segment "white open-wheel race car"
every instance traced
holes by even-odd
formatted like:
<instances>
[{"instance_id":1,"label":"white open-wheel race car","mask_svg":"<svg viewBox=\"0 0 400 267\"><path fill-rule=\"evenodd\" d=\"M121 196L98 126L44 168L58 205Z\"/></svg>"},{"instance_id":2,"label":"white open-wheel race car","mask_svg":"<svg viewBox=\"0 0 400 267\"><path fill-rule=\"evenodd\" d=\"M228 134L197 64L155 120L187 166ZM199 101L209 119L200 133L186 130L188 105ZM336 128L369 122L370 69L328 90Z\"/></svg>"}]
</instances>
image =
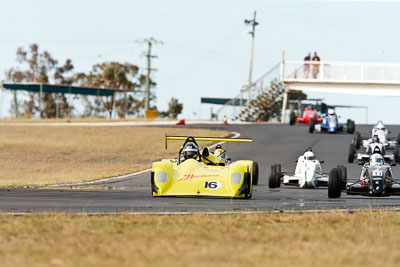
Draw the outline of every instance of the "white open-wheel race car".
<instances>
[{"instance_id":1,"label":"white open-wheel race car","mask_svg":"<svg viewBox=\"0 0 400 267\"><path fill-rule=\"evenodd\" d=\"M316 159L314 154L311 149L312 148L307 148L306 152L298 157L296 168L294 173L284 172L281 171L281 164L275 164L271 166L271 170L269 178L269 187L272 188L280 187L281 184L292 186L296 186L300 188L317 188L323 186L328 186L329 176L323 173L321 165L325 161L320 161ZM338 166L337 169L346 169L346 167L342 166Z\"/></svg>"}]
</instances>

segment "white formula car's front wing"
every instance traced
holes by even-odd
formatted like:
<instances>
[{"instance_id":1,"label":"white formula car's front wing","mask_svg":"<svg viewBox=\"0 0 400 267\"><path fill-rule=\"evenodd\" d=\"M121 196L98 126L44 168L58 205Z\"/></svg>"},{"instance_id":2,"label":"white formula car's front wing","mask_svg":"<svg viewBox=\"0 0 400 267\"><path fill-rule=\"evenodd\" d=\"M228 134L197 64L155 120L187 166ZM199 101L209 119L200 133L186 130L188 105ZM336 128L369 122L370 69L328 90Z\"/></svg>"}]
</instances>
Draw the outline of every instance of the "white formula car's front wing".
<instances>
[{"instance_id":1,"label":"white formula car's front wing","mask_svg":"<svg viewBox=\"0 0 400 267\"><path fill-rule=\"evenodd\" d=\"M320 186L327 186L329 181L329 176L324 174L320 175L321 174L317 174L311 179L305 179L305 176L300 174L296 174L292 176L288 175L284 175L282 178L282 183L286 185L292 185L297 186L301 188L316 188Z\"/></svg>"}]
</instances>

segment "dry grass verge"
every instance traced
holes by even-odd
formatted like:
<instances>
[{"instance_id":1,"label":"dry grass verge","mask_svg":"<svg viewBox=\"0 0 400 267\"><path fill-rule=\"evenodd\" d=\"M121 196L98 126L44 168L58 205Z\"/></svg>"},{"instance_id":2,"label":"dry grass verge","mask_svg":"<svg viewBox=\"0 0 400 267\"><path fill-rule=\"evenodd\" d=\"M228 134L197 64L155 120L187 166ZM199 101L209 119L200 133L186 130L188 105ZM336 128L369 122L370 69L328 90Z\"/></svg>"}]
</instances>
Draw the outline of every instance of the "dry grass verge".
<instances>
[{"instance_id":1,"label":"dry grass verge","mask_svg":"<svg viewBox=\"0 0 400 267\"><path fill-rule=\"evenodd\" d=\"M38 185L45 185L53 183L80 182L121 175L149 168L152 162L164 158L176 158L181 141L170 142L167 152L164 145L165 134L176 135L228 136L228 132L199 129L140 127L62 127L24 126L2 125L0 129L0 186L5 187L9 186Z\"/></svg>"},{"instance_id":2,"label":"dry grass verge","mask_svg":"<svg viewBox=\"0 0 400 267\"><path fill-rule=\"evenodd\" d=\"M163 216L148 215L142 216L119 215L115 216L68 216L64 215L44 216L0 216L0 256L2 260L1 266L50 266L54 265L67 266L397 266L400 259L397 247L400 241L399 230L400 212L375 212L304 214L215 215Z\"/></svg>"}]
</instances>

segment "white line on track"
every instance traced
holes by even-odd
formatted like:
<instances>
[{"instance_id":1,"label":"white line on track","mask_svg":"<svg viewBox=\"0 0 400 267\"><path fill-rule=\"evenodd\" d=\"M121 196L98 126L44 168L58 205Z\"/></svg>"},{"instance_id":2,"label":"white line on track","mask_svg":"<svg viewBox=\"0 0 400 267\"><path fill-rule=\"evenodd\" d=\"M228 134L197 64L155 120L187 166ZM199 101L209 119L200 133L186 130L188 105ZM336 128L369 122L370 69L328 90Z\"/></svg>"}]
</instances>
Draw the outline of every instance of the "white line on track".
<instances>
[{"instance_id":1,"label":"white line on track","mask_svg":"<svg viewBox=\"0 0 400 267\"><path fill-rule=\"evenodd\" d=\"M61 184L57 184L51 185L48 187L53 187L72 186L77 186L96 185L103 184L109 182L113 182L122 181L126 179L130 179L141 174L152 171L151 170L151 168L145 170L133 173L115 177L101 179L88 182L75 183ZM230 132L231 136L231 138L238 138L241 134L237 132ZM219 142L210 146L211 149L215 147L219 144L223 144L226 142Z\"/></svg>"}]
</instances>

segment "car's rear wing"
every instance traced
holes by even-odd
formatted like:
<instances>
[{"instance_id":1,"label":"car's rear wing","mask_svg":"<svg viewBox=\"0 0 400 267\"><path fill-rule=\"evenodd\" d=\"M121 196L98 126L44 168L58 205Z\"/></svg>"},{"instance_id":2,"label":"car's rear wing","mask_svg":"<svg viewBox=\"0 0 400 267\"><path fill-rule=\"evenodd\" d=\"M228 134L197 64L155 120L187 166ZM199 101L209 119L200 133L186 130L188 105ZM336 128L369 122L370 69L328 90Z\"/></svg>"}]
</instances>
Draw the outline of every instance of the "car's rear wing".
<instances>
[{"instance_id":1,"label":"car's rear wing","mask_svg":"<svg viewBox=\"0 0 400 267\"><path fill-rule=\"evenodd\" d=\"M254 142L253 141L253 139L247 138L230 138L210 137L203 137L183 136L170 136L166 135L165 144L167 150L167 141L170 140L178 140L185 141L185 143L189 141L195 142L196 144L196 141L210 141L229 142L250 143Z\"/></svg>"}]
</instances>

